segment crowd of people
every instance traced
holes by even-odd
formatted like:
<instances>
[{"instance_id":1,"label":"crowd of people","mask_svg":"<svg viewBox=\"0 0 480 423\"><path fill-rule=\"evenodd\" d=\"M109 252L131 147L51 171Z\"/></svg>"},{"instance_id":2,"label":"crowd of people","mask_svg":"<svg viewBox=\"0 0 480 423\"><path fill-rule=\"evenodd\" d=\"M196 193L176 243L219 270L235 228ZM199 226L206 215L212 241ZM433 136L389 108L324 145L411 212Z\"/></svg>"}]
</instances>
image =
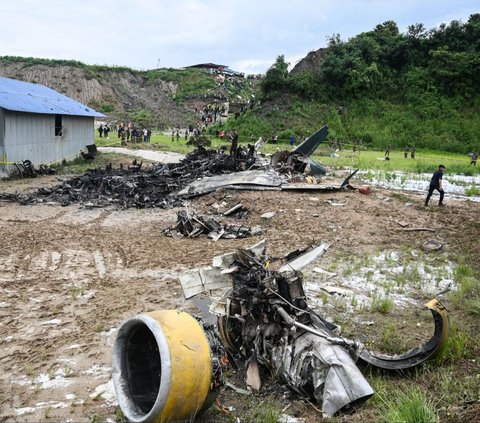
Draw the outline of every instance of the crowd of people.
<instances>
[{"instance_id":1,"label":"crowd of people","mask_svg":"<svg viewBox=\"0 0 480 423\"><path fill-rule=\"evenodd\" d=\"M145 127L141 129L136 127L132 122L129 122L127 126L123 123L113 125L118 137L123 145L127 142L150 142L152 133L151 129L149 127ZM99 137L102 138L110 139L109 134L111 130L108 124L101 124L97 129L99 133Z\"/></svg>"}]
</instances>

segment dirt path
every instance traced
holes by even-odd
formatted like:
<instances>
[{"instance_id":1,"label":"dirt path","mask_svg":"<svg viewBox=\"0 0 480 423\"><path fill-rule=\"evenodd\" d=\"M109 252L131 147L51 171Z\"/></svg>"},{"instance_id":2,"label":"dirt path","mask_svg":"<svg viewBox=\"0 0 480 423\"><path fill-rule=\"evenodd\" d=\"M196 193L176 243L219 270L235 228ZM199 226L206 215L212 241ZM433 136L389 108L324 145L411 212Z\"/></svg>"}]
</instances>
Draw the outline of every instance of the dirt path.
<instances>
[{"instance_id":1,"label":"dirt path","mask_svg":"<svg viewBox=\"0 0 480 423\"><path fill-rule=\"evenodd\" d=\"M61 421L90 422L96 419L115 421L116 404L111 383L111 350L117 329L123 320L138 313L164 308L190 307L183 299L177 277L184 270L209 264L213 256L255 243L263 237L240 240L174 239L163 236L162 230L176 221L176 210L142 210L88 209L77 206L62 207L53 205L24 206L2 203L0 207L0 357L0 421ZM331 244L325 263L335 257L360 257L368 251L406 247L417 248L433 234L426 232L400 232L397 221L405 221L414 226L436 228L435 238L442 242L445 250L453 252L462 241L474 244L475 239L461 229L478 218L480 205L453 201L444 209L421 207L421 197L392 196L388 191L376 192L368 197L354 191L331 194L270 192L236 192L226 191L199 198L190 205L200 214L215 211L214 204L226 209L240 202L251 211L241 223L262 226L269 243L269 255L280 256L313 242L326 242ZM225 392L223 401L235 404L237 410L242 410L241 398ZM260 214L275 210L275 216L269 220L261 219ZM12 190L14 182L0 187ZM328 203L330 198L341 207ZM291 410L302 409L297 403ZM29 188L22 181L21 190Z\"/></svg>"}]
</instances>

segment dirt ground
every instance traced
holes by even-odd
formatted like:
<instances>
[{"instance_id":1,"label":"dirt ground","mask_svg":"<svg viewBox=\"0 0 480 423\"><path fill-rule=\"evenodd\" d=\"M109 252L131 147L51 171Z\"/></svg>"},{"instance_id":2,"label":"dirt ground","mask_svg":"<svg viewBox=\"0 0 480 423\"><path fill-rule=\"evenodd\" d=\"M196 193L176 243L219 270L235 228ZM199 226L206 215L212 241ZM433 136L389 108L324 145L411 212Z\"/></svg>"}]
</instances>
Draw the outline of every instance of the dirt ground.
<instances>
[{"instance_id":1,"label":"dirt ground","mask_svg":"<svg viewBox=\"0 0 480 423\"><path fill-rule=\"evenodd\" d=\"M120 418L111 381L112 347L118 328L125 319L142 312L160 309L192 309L192 305L184 300L177 277L182 271L211 264L212 257L255 243L264 237L268 239L270 255L278 257L313 243L329 242L330 250L314 265L323 267L334 260L347 261L373 251L406 248L419 248L423 242L434 237L442 243L447 254L470 250L478 265L478 231L474 235L469 228L477 227L480 204L463 201L449 201L446 207L423 208L421 196L375 190L368 196L354 191L323 194L317 192L227 191L218 192L193 200L189 205L200 215L215 212L215 203L225 210L240 202L251 211L241 222L247 225L261 225L264 235L240 240L176 239L165 237L161 230L175 223L177 210L89 209L76 205L65 207L48 204L25 206L0 202L0 421L60 421L84 422L115 421ZM260 404L275 403L288 414L309 421L321 421L321 415L314 406L290 393L285 387L269 382L260 394L244 397L227 388L222 390L218 401L231 410L228 416L213 407L199 421L230 421L243 415ZM29 181L0 181L0 192L26 191L56 182L54 176ZM408 222L411 226L433 228L437 232L401 232L398 221ZM360 408L351 421L368 421L371 410L366 405L366 411ZM229 372L229 380L245 389L241 373ZM461 414L466 418L480 412L476 405ZM272 220L261 219L261 213L276 211ZM480 373L478 362L466 370ZM217 220L231 222L236 220L215 216ZM342 204L339 208L329 203L329 199Z\"/></svg>"}]
</instances>

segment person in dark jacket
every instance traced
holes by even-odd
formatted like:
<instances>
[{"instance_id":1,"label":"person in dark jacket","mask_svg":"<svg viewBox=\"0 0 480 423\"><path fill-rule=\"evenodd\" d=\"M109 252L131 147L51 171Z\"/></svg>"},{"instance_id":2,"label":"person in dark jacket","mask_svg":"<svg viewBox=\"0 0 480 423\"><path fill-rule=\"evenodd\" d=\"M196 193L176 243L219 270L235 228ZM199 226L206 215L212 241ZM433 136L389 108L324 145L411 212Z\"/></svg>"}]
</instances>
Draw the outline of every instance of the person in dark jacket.
<instances>
[{"instance_id":1,"label":"person in dark jacket","mask_svg":"<svg viewBox=\"0 0 480 423\"><path fill-rule=\"evenodd\" d=\"M440 193L440 197L438 205L443 207L444 192L442 184L443 178L443 174L445 170L445 165L439 165L438 169L433 175L431 179L427 196L425 202L425 206L428 206L429 201L435 189Z\"/></svg>"},{"instance_id":2,"label":"person in dark jacket","mask_svg":"<svg viewBox=\"0 0 480 423\"><path fill-rule=\"evenodd\" d=\"M230 156L234 158L235 159L237 158L238 140L239 137L236 129L234 129L231 137Z\"/></svg>"}]
</instances>

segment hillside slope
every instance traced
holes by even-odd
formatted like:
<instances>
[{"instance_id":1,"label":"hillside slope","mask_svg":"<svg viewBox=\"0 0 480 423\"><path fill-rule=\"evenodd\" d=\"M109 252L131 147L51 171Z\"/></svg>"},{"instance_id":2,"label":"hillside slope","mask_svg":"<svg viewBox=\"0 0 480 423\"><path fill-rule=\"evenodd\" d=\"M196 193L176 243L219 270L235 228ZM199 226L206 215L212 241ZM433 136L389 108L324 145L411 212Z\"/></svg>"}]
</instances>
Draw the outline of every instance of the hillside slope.
<instances>
[{"instance_id":1,"label":"hillside slope","mask_svg":"<svg viewBox=\"0 0 480 423\"><path fill-rule=\"evenodd\" d=\"M257 81L236 77L219 82L217 77L202 70L192 69L160 69L149 71L137 71L132 69L101 66L90 66L74 61L60 61L30 58L8 57L0 57L0 76L41 84L53 89L107 114L110 120L143 120L142 124L146 124L163 129L176 126L180 127L199 123L201 115L195 112L212 103L228 103L231 97L238 103L239 97L249 99L256 89Z\"/></svg>"}]
</instances>

